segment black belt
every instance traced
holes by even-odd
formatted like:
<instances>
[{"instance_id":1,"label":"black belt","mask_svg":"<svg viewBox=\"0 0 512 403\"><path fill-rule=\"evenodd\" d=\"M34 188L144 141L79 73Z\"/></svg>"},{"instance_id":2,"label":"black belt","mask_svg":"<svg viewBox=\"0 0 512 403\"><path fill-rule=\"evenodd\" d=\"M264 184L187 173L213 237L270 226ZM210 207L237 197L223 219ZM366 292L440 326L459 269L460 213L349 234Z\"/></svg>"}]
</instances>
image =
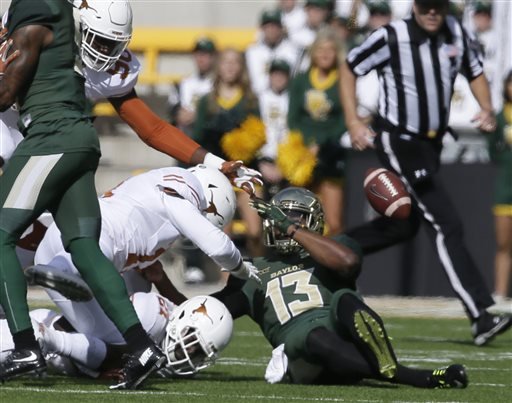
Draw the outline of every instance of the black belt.
<instances>
[{"instance_id":1,"label":"black belt","mask_svg":"<svg viewBox=\"0 0 512 403\"><path fill-rule=\"evenodd\" d=\"M440 128L436 131L431 131L422 134L413 132L405 128L398 126L393 125L392 123L385 119L379 116L377 116L375 120L375 129L380 132L385 131L394 134L398 135L402 134L406 134L416 138L427 140L435 140L440 141L446 132L449 132L455 139L459 139L457 133L450 127L446 127Z\"/></svg>"}]
</instances>

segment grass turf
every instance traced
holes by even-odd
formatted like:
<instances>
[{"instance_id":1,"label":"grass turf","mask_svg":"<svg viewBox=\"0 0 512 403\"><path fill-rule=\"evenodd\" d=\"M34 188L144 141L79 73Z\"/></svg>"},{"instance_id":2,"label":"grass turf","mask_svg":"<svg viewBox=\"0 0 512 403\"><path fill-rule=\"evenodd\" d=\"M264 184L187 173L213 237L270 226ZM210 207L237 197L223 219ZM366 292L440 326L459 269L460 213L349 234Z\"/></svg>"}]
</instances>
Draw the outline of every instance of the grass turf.
<instances>
[{"instance_id":1,"label":"grass turf","mask_svg":"<svg viewBox=\"0 0 512 403\"><path fill-rule=\"evenodd\" d=\"M254 402L496 402L512 402L512 332L501 336L485 347L477 347L472 344L467 319L384 318L400 361L405 365L422 368L437 368L453 363L462 363L467 367L470 383L466 390L428 390L367 380L355 386L311 386L282 384L270 385L265 383L263 376L271 348L251 321L245 318L236 321L234 339L216 365L200 374L194 379L167 380L155 378L148 380L143 391L109 392L107 382L50 375L44 380L19 379L10 381L0 386L0 402L136 402Z\"/></svg>"}]
</instances>

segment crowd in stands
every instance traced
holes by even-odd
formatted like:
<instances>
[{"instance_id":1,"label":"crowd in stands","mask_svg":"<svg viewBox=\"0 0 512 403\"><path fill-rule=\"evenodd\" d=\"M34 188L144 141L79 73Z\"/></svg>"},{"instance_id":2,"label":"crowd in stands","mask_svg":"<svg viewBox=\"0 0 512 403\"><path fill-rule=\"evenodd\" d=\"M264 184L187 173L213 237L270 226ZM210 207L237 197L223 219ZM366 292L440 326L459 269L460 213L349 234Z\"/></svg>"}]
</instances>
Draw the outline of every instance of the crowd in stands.
<instances>
[{"instance_id":1,"label":"crowd in stands","mask_svg":"<svg viewBox=\"0 0 512 403\"><path fill-rule=\"evenodd\" d=\"M268 197L288 185L306 186L319 196L324 207L328 234L337 234L343 231L343 180L345 172L346 149L351 147L349 137L343 135L346 131L339 95L338 67L350 50L364 41L370 33L396 19L407 17L411 12L413 0L360 0L346 1L324 0L277 0L274 8L265 10L260 14L257 39L242 53L233 49L218 50L215 43L209 38L199 38L193 51L196 71L177 85L169 97L171 121L210 151L227 159L241 159L262 173L265 185L258 195ZM491 82L495 78L494 69L498 43L492 34L492 1L470 1L464 9L465 2L451 2L451 12L472 28L484 55L485 74ZM373 72L357 81L358 114L370 125L377 108L379 87L377 74ZM250 255L260 255L262 251L260 218L247 205L246 195L239 192L239 215L246 225L247 248ZM468 103L474 102L465 79L461 75L457 80L451 114L456 126L459 121L471 129L468 119ZM262 121L265 135L264 140L244 132L251 116ZM226 134L238 135L239 142L228 142ZM511 240L501 241L506 250ZM236 154L235 148L244 148L244 153Z\"/></svg>"}]
</instances>

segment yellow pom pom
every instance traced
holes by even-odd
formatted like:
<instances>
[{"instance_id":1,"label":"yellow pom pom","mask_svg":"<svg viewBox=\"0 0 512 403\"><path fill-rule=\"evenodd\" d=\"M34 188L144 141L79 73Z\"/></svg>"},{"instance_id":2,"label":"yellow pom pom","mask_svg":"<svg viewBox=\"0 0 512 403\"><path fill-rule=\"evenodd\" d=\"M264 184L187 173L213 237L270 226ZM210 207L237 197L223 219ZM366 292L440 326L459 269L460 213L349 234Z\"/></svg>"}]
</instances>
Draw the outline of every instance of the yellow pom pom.
<instances>
[{"instance_id":1,"label":"yellow pom pom","mask_svg":"<svg viewBox=\"0 0 512 403\"><path fill-rule=\"evenodd\" d=\"M258 118L252 115L250 115L240 126L224 134L221 139L221 147L226 156L231 160L242 160L246 164L253 160L258 150L265 144L266 140L265 127L262 121Z\"/></svg>"},{"instance_id":2,"label":"yellow pom pom","mask_svg":"<svg viewBox=\"0 0 512 403\"><path fill-rule=\"evenodd\" d=\"M278 146L278 153L276 161L278 166L286 179L294 186L305 186L309 184L313 177L313 172L317 162L316 157L304 144L302 135L298 132L290 132L286 140Z\"/></svg>"}]
</instances>

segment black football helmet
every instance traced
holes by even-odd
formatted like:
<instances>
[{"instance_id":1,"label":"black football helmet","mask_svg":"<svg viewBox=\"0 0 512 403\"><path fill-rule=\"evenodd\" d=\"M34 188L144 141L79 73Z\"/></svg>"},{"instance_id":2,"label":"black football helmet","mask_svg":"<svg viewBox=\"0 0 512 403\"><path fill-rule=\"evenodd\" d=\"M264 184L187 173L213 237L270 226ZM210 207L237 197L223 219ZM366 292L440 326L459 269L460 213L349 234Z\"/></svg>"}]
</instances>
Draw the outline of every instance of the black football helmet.
<instances>
[{"instance_id":1,"label":"black football helmet","mask_svg":"<svg viewBox=\"0 0 512 403\"><path fill-rule=\"evenodd\" d=\"M324 227L324 213L320 202L315 194L303 188L295 187L289 187L277 193L270 201L271 204L279 207L288 217L292 221L301 227L322 234ZM281 233L278 229L273 226L271 220L266 219L263 221L264 245L275 248L280 254L288 254L297 252L303 249L299 243Z\"/></svg>"}]
</instances>

